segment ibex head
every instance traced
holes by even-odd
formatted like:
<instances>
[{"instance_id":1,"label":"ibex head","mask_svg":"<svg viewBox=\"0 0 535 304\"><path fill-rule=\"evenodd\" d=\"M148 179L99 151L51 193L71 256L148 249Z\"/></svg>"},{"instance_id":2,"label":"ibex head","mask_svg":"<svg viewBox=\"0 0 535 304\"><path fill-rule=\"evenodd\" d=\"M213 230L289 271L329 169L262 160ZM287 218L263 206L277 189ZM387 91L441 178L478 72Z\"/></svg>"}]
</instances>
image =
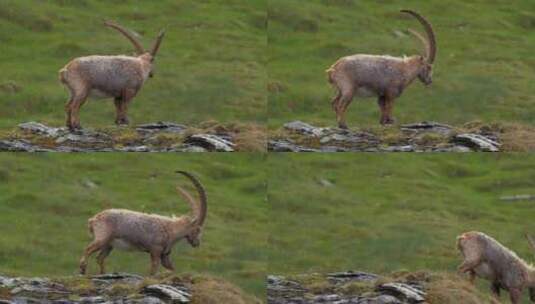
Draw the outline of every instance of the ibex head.
<instances>
[{"instance_id":1,"label":"ibex head","mask_svg":"<svg viewBox=\"0 0 535 304\"><path fill-rule=\"evenodd\" d=\"M160 46L165 34L165 30L161 30L156 39L150 51L145 50L140 42L132 33L116 23L109 21L105 21L104 24L109 27L115 29L125 36L133 45L135 47L137 55L148 63L150 68L149 77L154 77L153 67L153 63Z\"/></svg>"},{"instance_id":2,"label":"ibex head","mask_svg":"<svg viewBox=\"0 0 535 304\"><path fill-rule=\"evenodd\" d=\"M193 211L191 226L188 233L185 237L189 244L193 247L197 247L200 245L204 223L206 217L207 211L207 198L206 193L202 185L194 176L187 172L183 171L176 171L176 172L184 175L190 179L193 183L198 192L199 196L199 200L198 202L184 189L177 185L176 189L180 195L181 194L191 207Z\"/></svg>"},{"instance_id":3,"label":"ibex head","mask_svg":"<svg viewBox=\"0 0 535 304\"><path fill-rule=\"evenodd\" d=\"M436 57L436 50L437 52L435 35L431 25L426 19L419 14L413 11L409 10L401 10L401 12L409 14L416 18L422 25L427 35L427 39L423 37L420 33L412 29L408 29L408 31L420 40L424 44L425 50L425 55L420 57L420 69L418 75L419 80L426 85L430 85L432 82L432 78L433 64Z\"/></svg>"}]
</instances>

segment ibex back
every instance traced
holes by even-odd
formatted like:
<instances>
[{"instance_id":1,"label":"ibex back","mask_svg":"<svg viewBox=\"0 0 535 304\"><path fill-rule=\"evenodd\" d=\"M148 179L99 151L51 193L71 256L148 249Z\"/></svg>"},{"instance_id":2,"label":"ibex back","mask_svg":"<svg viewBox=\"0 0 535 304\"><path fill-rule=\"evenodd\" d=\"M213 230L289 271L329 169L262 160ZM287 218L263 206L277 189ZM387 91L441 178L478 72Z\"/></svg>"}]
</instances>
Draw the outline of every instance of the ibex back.
<instances>
[{"instance_id":1,"label":"ibex back","mask_svg":"<svg viewBox=\"0 0 535 304\"><path fill-rule=\"evenodd\" d=\"M207 198L203 185L192 175L183 171L176 171L191 179L199 194L199 201L195 200L188 192L179 186L177 186L178 193L183 196L193 210L192 214L179 217L169 217L120 209L110 209L102 211L88 220L88 228L94 239L86 248L80 262L80 273L85 274L87 266L87 260L94 252L100 252L97 258L101 273L105 272L104 260L114 248L118 249L148 252L151 257L151 274L155 274L159 267L160 263L169 270L175 270L169 258L174 244L184 237L192 247L199 247L207 211Z\"/></svg>"},{"instance_id":2,"label":"ibex back","mask_svg":"<svg viewBox=\"0 0 535 304\"><path fill-rule=\"evenodd\" d=\"M164 35L164 31L161 31L152 48L149 52L145 51L139 41L128 31L119 25L111 22L105 22L106 26L116 29L132 42L139 56L126 56L122 55L112 56L93 56L81 57L74 59L58 72L60 80L70 91L70 97L65 107L66 115L66 124L69 130L81 129L79 113L81 107L89 96L101 98L114 98L116 110L116 124L128 124L127 110L129 104L141 88L147 79L153 75L153 63Z\"/></svg>"},{"instance_id":3,"label":"ibex back","mask_svg":"<svg viewBox=\"0 0 535 304\"><path fill-rule=\"evenodd\" d=\"M520 303L523 289L529 287L531 300L535 302L535 269L520 258L512 251L507 248L491 237L483 233L476 231L464 233L457 238L457 246L463 256L464 260L458 269L460 273L469 273L472 284L476 276L491 281L491 292L496 299L499 299L500 293L500 289L504 289L508 291L510 295L511 303L516 304ZM531 238L527 236L530 243L535 250L535 244Z\"/></svg>"},{"instance_id":4,"label":"ibex back","mask_svg":"<svg viewBox=\"0 0 535 304\"><path fill-rule=\"evenodd\" d=\"M428 40L416 31L408 30L425 44L425 56L416 55L409 57L399 57L359 54L341 58L327 70L329 82L334 86L337 92L331 103L332 108L336 113L336 119L340 128L347 128L345 113L354 96L367 97L377 96L381 113L380 124L393 124L392 110L394 102L412 82L417 77L426 85L430 85L432 81L432 68L436 55L436 41L434 32L430 23L418 13L408 10L400 11L414 16L423 26L426 32Z\"/></svg>"}]
</instances>

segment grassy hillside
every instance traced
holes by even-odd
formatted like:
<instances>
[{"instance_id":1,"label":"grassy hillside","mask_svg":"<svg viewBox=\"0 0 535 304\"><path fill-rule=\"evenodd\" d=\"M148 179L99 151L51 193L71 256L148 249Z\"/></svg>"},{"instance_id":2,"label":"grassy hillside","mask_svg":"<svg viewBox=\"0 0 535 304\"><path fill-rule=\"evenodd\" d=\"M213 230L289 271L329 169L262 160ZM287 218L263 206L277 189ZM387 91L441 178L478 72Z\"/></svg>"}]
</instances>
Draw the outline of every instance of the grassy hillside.
<instances>
[{"instance_id":1,"label":"grassy hillside","mask_svg":"<svg viewBox=\"0 0 535 304\"><path fill-rule=\"evenodd\" d=\"M237 0L226 1L208 0L201 1L185 0L140 1L133 0L113 1L85 0L5 0L0 3L0 52L2 56L2 72L0 76L0 128L10 128L23 121L35 120L58 125L64 124L63 106L68 97L68 91L59 84L57 73L68 61L76 57L95 54L130 54L134 51L130 43L118 33L102 25L103 19L111 19L141 34L144 45L150 47L160 28L167 28L167 33L157 58L155 77L148 80L130 108L131 123L137 124L153 121L169 120L193 125L203 121L262 123L266 119L265 108L265 48L266 0L245 1ZM93 127L113 125L115 108L110 100L93 100L84 106L81 113L83 125Z\"/></svg>"},{"instance_id":2,"label":"grassy hillside","mask_svg":"<svg viewBox=\"0 0 535 304\"><path fill-rule=\"evenodd\" d=\"M535 88L532 83L535 60L531 53L535 46L533 31L535 27L535 3L529 0L515 1L441 1L367 1L345 0L308 0L305 5L300 0L273 0L269 2L268 49L269 126L273 129L288 121L298 119L325 125L335 125L335 116L330 107L330 100L335 93L326 80L325 70L340 57L357 53L388 54L396 56L418 54L422 49L419 41L403 33L408 27L423 31L417 21L399 13L400 8L410 8L420 12L430 20L436 31L438 43L438 53L435 65L434 82L427 90L420 82L414 82L398 101L394 109L394 115L399 122L409 122L431 120L454 124L461 124L471 120L516 122L535 124ZM374 99L361 99L350 106L347 117L349 126L365 126L379 123L379 109Z\"/></svg>"},{"instance_id":3,"label":"grassy hillside","mask_svg":"<svg viewBox=\"0 0 535 304\"><path fill-rule=\"evenodd\" d=\"M63 276L77 273L79 260L84 248L91 240L87 230L87 219L104 208L125 208L168 215L188 212L188 206L176 193L174 187L177 183L193 190L188 180L173 172L177 169L189 170L198 176L208 190L209 210L202 245L197 250L182 242L176 245L172 257L178 274L190 272L217 276L227 279L260 298L264 298L266 258L265 250L267 237L265 194L265 173L262 155L158 155L113 153L109 154L59 155L28 155L3 153L0 157L0 243L0 273L11 275L30 276ZM149 268L149 256L144 253L129 253L114 251L108 259L108 271L124 271L147 275ZM90 262L89 273L95 273L97 269L93 258Z\"/></svg>"},{"instance_id":4,"label":"grassy hillside","mask_svg":"<svg viewBox=\"0 0 535 304\"><path fill-rule=\"evenodd\" d=\"M535 257L523 235L525 230L535 234L535 224L533 220L535 205L533 201L503 202L501 196L520 194L534 194L534 157L527 155L490 155L486 154L458 155L373 155L367 154L315 155L271 154L268 161L269 181L268 197L272 208L269 227L270 239L268 272L283 274L353 270L368 271L381 274L402 270L414 271L423 270L454 273L461 260L455 248L455 237L464 231L477 230L488 233L529 261L533 261ZM488 284L480 281L481 290L487 292Z\"/></svg>"}]
</instances>

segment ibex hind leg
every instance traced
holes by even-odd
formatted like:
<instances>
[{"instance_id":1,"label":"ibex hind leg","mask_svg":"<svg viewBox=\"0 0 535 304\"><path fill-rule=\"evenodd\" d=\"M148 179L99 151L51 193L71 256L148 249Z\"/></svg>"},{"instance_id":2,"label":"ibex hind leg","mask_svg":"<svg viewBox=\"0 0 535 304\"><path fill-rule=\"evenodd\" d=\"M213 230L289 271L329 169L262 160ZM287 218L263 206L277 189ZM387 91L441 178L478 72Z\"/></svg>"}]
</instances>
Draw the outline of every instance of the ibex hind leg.
<instances>
[{"instance_id":1,"label":"ibex hind leg","mask_svg":"<svg viewBox=\"0 0 535 304\"><path fill-rule=\"evenodd\" d=\"M99 266L100 270L100 274L104 274L105 272L105 260L109 255L113 249L113 247L108 245L102 249L101 250L97 258L97 262Z\"/></svg>"},{"instance_id":2,"label":"ibex hind leg","mask_svg":"<svg viewBox=\"0 0 535 304\"><path fill-rule=\"evenodd\" d=\"M80 118L79 113L80 109L85 102L88 96L88 92L84 91L85 92L80 92L75 94L72 98L69 104L70 109L70 121L67 126L71 131L73 131L77 129L81 129Z\"/></svg>"},{"instance_id":3,"label":"ibex hind leg","mask_svg":"<svg viewBox=\"0 0 535 304\"><path fill-rule=\"evenodd\" d=\"M331 106L334 112L335 111L336 113L338 104L340 98L342 95L340 91L338 90L336 95L331 101Z\"/></svg>"},{"instance_id":4,"label":"ibex hind leg","mask_svg":"<svg viewBox=\"0 0 535 304\"><path fill-rule=\"evenodd\" d=\"M87 261L90 256L97 251L101 250L105 245L106 245L107 241L103 239L98 239L100 240L95 240L88 245L85 250L80 262L79 269L80 267L80 274L83 274L82 275L86 273L87 265Z\"/></svg>"},{"instance_id":5,"label":"ibex hind leg","mask_svg":"<svg viewBox=\"0 0 535 304\"><path fill-rule=\"evenodd\" d=\"M513 304L519 304L521 299L521 294L522 296L521 290L517 288L513 288L509 290L511 302Z\"/></svg>"},{"instance_id":6,"label":"ibex hind leg","mask_svg":"<svg viewBox=\"0 0 535 304\"><path fill-rule=\"evenodd\" d=\"M345 114L353 98L353 90L349 89L345 89L347 90L342 91L341 96L339 100L338 105L336 110L338 126L339 128L346 129L348 128L346 122Z\"/></svg>"},{"instance_id":7,"label":"ibex hind leg","mask_svg":"<svg viewBox=\"0 0 535 304\"><path fill-rule=\"evenodd\" d=\"M493 282L491 285L490 289L492 294L495 299L499 300L500 296L500 291L501 285L499 283Z\"/></svg>"}]
</instances>

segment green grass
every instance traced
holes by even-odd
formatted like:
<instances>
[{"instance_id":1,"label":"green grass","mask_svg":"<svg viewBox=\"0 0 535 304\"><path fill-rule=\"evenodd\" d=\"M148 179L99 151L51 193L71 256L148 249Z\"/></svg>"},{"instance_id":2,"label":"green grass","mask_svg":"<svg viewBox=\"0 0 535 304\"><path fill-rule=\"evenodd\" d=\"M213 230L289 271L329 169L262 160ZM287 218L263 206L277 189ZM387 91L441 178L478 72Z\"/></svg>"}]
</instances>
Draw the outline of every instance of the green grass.
<instances>
[{"instance_id":1,"label":"green grass","mask_svg":"<svg viewBox=\"0 0 535 304\"><path fill-rule=\"evenodd\" d=\"M87 219L104 208L124 208L167 215L188 213L188 205L175 193L175 185L180 184L192 189L188 180L173 172L179 169L193 172L207 188L209 210L201 246L195 250L184 242L177 243L172 255L177 274L190 272L217 276L226 279L260 298L264 298L265 286L267 223L267 206L265 202L265 183L264 156L260 154L174 155L108 153L102 154L45 154L31 155L3 153L0 157L0 245L0 271L4 274L23 276L65 276L77 273L79 259L85 247L91 240L87 228ZM114 250L107 261L107 272L125 271L148 275L150 257L144 253L129 253ZM90 262L89 273L97 273L97 268L93 258Z\"/></svg>"},{"instance_id":2,"label":"green grass","mask_svg":"<svg viewBox=\"0 0 535 304\"><path fill-rule=\"evenodd\" d=\"M422 48L419 41L407 35L400 37L393 33L411 28L423 31L417 21L398 12L402 8L411 8L425 15L435 27L438 43L438 54L434 69L434 83L427 89L416 80L398 100L394 109L394 116L402 123L427 120L431 120L454 124L461 124L472 120L516 122L531 125L535 124L535 87L531 84L535 61L530 50L535 49L535 40L532 33L535 28L535 2L526 0L512 2L499 0L489 1L415 1L399 1L313 0L304 2L296 0L270 0L268 7L269 22L268 29L268 113L270 129L276 129L286 122L297 119L322 125L335 125L335 116L329 104L334 92L326 78L325 70L340 57L357 53L386 54L397 56L418 54ZM347 117L349 125L358 126L377 125L379 118L379 110L374 99L356 99L349 108Z\"/></svg>"},{"instance_id":3,"label":"green grass","mask_svg":"<svg viewBox=\"0 0 535 304\"><path fill-rule=\"evenodd\" d=\"M155 77L148 80L133 102L129 112L133 124L165 120L194 125L207 120L215 120L223 123L232 122L263 123L266 119L265 98L266 0L243 1L239 0L221 1L214 0L110 1L88 0L6 0L0 3L0 51L2 55L2 73L0 77L0 129L8 129L23 121L34 120L60 126L64 124L64 104L69 96L67 90L59 83L57 73L68 61L76 57L98 54L105 55L132 54L133 46L120 34L102 25L103 19L111 19L140 33L143 44L148 48L161 28L167 28L167 33L156 60ZM114 108L112 100L90 100L81 110L81 121L84 126L97 127L112 125L114 120Z\"/></svg>"},{"instance_id":4,"label":"green grass","mask_svg":"<svg viewBox=\"0 0 535 304\"><path fill-rule=\"evenodd\" d=\"M280 154L270 154L268 161L268 198L272 208L269 225L270 239L268 273L287 274L357 270L385 274L401 270L413 271L422 270L454 273L462 260L455 247L456 236L466 231L477 230L488 233L530 262L535 257L523 235L526 230L535 234L535 224L533 220L535 205L533 201L506 202L499 200L501 196L520 194L534 194L535 182L534 163L535 157L525 154L492 155L488 154L398 155L373 154L313 155ZM320 185L322 178L332 183L331 188ZM480 281L481 290L487 292L488 283Z\"/></svg>"}]
</instances>

